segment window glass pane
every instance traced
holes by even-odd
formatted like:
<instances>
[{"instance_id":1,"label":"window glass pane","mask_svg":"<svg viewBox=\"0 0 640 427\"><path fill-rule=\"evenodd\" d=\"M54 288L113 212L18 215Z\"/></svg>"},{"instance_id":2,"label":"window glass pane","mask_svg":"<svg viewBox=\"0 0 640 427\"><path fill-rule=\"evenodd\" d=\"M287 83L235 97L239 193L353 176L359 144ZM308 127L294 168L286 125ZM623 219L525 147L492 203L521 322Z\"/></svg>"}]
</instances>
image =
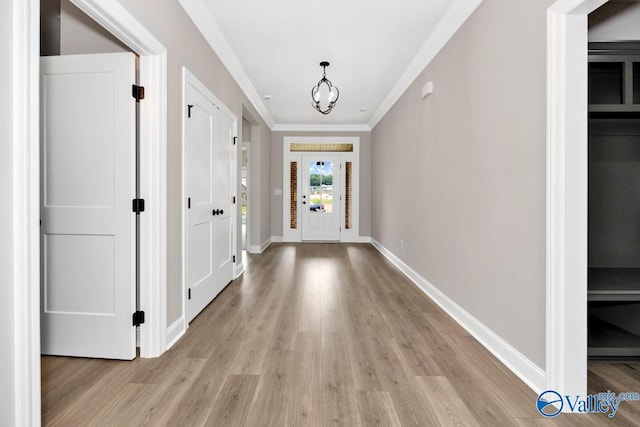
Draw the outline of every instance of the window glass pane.
<instances>
[{"instance_id":1,"label":"window glass pane","mask_svg":"<svg viewBox=\"0 0 640 427\"><path fill-rule=\"evenodd\" d=\"M297 162L291 162L290 165L290 229L297 229L297 172Z\"/></svg>"},{"instance_id":2,"label":"window glass pane","mask_svg":"<svg viewBox=\"0 0 640 427\"><path fill-rule=\"evenodd\" d=\"M290 147L290 152L353 152L353 144L339 143L292 143Z\"/></svg>"},{"instance_id":3,"label":"window glass pane","mask_svg":"<svg viewBox=\"0 0 640 427\"><path fill-rule=\"evenodd\" d=\"M333 212L333 186L334 162L330 161L313 161L308 164L309 170L309 208L311 212L320 213L326 212L329 213Z\"/></svg>"},{"instance_id":4,"label":"window glass pane","mask_svg":"<svg viewBox=\"0 0 640 427\"><path fill-rule=\"evenodd\" d=\"M346 162L345 165L345 190L344 188L345 227L347 230L352 228L351 214L352 198L352 162Z\"/></svg>"}]
</instances>

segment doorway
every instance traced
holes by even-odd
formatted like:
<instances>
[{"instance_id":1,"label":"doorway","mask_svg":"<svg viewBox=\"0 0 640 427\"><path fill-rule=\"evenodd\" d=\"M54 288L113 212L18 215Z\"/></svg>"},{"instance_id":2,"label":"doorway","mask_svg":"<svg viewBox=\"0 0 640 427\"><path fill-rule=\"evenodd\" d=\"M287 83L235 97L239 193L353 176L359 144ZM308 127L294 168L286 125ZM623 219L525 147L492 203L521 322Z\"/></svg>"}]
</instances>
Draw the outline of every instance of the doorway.
<instances>
[{"instance_id":1,"label":"doorway","mask_svg":"<svg viewBox=\"0 0 640 427\"><path fill-rule=\"evenodd\" d=\"M131 208L132 200L138 200L139 190L138 163L138 108L140 100L132 96L132 88L139 84L139 57L124 44L68 0L42 0L40 37L41 41L40 71L41 75L41 252L41 352L48 355L130 359L135 358L138 327L130 320L140 306L138 232L139 217Z\"/></svg>"},{"instance_id":2,"label":"doorway","mask_svg":"<svg viewBox=\"0 0 640 427\"><path fill-rule=\"evenodd\" d=\"M136 311L137 247L136 230L136 213L131 210L132 200L137 200L136 191L136 100L131 97L131 87L135 86L136 55L129 52L50 56L41 58L41 296L41 348L44 355L108 358L131 360L136 356L136 325L130 321Z\"/></svg>"},{"instance_id":3,"label":"doorway","mask_svg":"<svg viewBox=\"0 0 640 427\"><path fill-rule=\"evenodd\" d=\"M587 101L588 83L587 75L588 15L608 0L559 0L548 9L547 90L547 211L546 266L547 270L546 291L546 356L545 377L536 384L538 390L551 389L560 391L564 394L587 395L587 208L588 204L587 189Z\"/></svg>"},{"instance_id":4,"label":"doorway","mask_svg":"<svg viewBox=\"0 0 640 427\"><path fill-rule=\"evenodd\" d=\"M15 371L15 403L17 424L24 425L36 424L40 418L40 326L38 321L40 276L39 259L39 127L38 122L39 100L39 9L37 0L14 0L12 4L14 9L13 21L15 25L13 73L15 89L24 96L14 99L15 129L14 149L21 160L14 163L15 188L21 189L14 198L14 210L21 248L16 253L15 265L21 266L16 274L14 307L19 319L15 322L14 335L19 338L15 350L15 360L20 362ZM143 248L140 264L141 272L141 298L143 306L149 310L146 323L141 330L140 357L158 357L166 348L166 169L166 48L117 2L96 2L89 0L72 0L82 11L102 25L141 57L140 77L150 95L141 110L143 127L140 136L142 192L148 199L147 208L150 212L141 221L141 244Z\"/></svg>"},{"instance_id":5,"label":"doorway","mask_svg":"<svg viewBox=\"0 0 640 427\"><path fill-rule=\"evenodd\" d=\"M319 241L344 242L359 242L359 137L285 137L283 152L283 241L288 242Z\"/></svg>"}]
</instances>

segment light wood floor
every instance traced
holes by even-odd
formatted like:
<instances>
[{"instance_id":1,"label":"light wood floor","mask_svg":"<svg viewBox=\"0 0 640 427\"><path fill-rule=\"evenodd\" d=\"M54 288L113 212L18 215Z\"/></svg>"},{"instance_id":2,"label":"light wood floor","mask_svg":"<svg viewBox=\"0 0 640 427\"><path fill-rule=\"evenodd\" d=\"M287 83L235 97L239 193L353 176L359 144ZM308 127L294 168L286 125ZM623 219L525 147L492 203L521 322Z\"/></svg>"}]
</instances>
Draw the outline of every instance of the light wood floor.
<instances>
[{"instance_id":1,"label":"light wood floor","mask_svg":"<svg viewBox=\"0 0 640 427\"><path fill-rule=\"evenodd\" d=\"M640 402L624 402L613 421L602 415L565 415L545 420L535 411L535 394L426 297L370 245L305 244L301 245L280 244L271 246L263 255L249 255L246 274L228 286L192 323L186 334L173 348L158 359L137 359L131 362L52 357L42 357L43 424L63 426L115 425L230 426L378 425L583 426L614 425L640 425ZM590 366L590 390L640 391L640 364L599 364Z\"/></svg>"}]
</instances>

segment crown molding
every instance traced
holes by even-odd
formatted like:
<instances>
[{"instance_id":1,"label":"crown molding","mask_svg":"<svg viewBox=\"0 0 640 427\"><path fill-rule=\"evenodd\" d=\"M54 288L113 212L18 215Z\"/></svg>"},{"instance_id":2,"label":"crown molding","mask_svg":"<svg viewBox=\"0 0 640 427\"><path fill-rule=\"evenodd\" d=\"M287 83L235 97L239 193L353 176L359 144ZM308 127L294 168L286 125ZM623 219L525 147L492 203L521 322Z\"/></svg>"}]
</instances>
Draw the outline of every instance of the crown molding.
<instances>
[{"instance_id":1,"label":"crown molding","mask_svg":"<svg viewBox=\"0 0 640 427\"><path fill-rule=\"evenodd\" d=\"M272 131L289 132L370 132L371 128L366 124L292 124L276 124L271 129Z\"/></svg>"},{"instance_id":2,"label":"crown molding","mask_svg":"<svg viewBox=\"0 0 640 427\"><path fill-rule=\"evenodd\" d=\"M423 45L382 103L373 115L369 123L369 127L373 129L392 107L399 98L416 79L473 12L481 4L483 0L456 0L449 8L443 17L436 26Z\"/></svg>"},{"instance_id":3,"label":"crown molding","mask_svg":"<svg viewBox=\"0 0 640 427\"><path fill-rule=\"evenodd\" d=\"M276 124L225 37L214 16L202 0L178 0L180 4L232 76L258 113L272 131L323 131L327 132L344 131L371 131L392 107L399 98L415 80L448 41L482 2L484 0L456 0L449 8L423 45L370 120L368 125L316 125L312 124L306 125Z\"/></svg>"},{"instance_id":4,"label":"crown molding","mask_svg":"<svg viewBox=\"0 0 640 427\"><path fill-rule=\"evenodd\" d=\"M212 13L202 0L178 0L182 7L227 69L263 120L269 128L273 128L275 123L271 115L266 108L255 88L228 42Z\"/></svg>"}]
</instances>

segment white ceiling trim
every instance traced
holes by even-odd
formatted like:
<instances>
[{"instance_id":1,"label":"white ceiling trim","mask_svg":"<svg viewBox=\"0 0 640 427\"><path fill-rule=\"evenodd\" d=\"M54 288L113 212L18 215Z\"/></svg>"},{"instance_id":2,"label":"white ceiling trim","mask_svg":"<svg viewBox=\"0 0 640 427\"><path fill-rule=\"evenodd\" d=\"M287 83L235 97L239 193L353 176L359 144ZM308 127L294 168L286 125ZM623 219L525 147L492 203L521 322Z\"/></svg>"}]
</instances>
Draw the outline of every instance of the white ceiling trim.
<instances>
[{"instance_id":1,"label":"white ceiling trim","mask_svg":"<svg viewBox=\"0 0 640 427\"><path fill-rule=\"evenodd\" d=\"M232 76L269 128L273 128L275 123L237 57L231 48L215 18L207 7L203 4L202 0L179 0L179 2L188 15Z\"/></svg>"},{"instance_id":2,"label":"white ceiling trim","mask_svg":"<svg viewBox=\"0 0 640 427\"><path fill-rule=\"evenodd\" d=\"M328 124L311 124L307 125L303 124L277 124L272 127L271 131L296 132L370 132L371 128L365 124L338 124L334 125Z\"/></svg>"},{"instance_id":3,"label":"white ceiling trim","mask_svg":"<svg viewBox=\"0 0 640 427\"><path fill-rule=\"evenodd\" d=\"M373 115L368 125L370 129L373 129L392 107L401 96L424 70L443 47L481 3L484 0L456 0L449 8L409 65L380 106Z\"/></svg>"}]
</instances>

